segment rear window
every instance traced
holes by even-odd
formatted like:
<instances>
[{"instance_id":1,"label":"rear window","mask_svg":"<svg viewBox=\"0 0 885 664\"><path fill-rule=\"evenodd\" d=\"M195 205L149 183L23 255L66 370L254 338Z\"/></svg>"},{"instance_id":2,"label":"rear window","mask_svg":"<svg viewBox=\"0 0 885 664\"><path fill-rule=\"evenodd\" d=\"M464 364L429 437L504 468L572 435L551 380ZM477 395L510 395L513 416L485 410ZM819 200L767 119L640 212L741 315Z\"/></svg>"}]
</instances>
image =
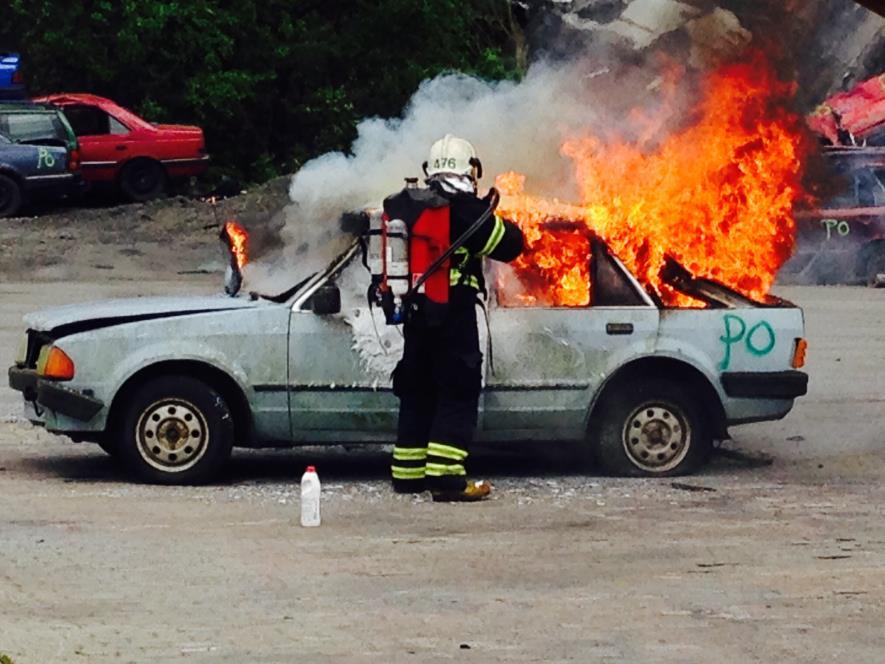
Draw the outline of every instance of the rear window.
<instances>
[{"instance_id":1,"label":"rear window","mask_svg":"<svg viewBox=\"0 0 885 664\"><path fill-rule=\"evenodd\" d=\"M6 113L0 112L0 131L15 142L22 143L67 146L67 135L64 127L54 113Z\"/></svg>"}]
</instances>

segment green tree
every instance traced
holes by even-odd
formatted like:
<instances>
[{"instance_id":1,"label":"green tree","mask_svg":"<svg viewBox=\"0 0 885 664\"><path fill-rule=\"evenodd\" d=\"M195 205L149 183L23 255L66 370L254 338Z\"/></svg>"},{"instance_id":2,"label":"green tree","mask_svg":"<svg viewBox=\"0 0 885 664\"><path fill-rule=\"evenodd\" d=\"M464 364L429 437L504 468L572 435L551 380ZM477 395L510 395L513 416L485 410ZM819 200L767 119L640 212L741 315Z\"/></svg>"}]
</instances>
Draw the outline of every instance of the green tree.
<instances>
[{"instance_id":1,"label":"green tree","mask_svg":"<svg viewBox=\"0 0 885 664\"><path fill-rule=\"evenodd\" d=\"M216 171L256 180L291 171L311 157L331 149L346 149L355 135L355 125L363 116L396 116L422 80L447 70L458 70L493 79L516 76L523 60L521 34L506 0L457 1L453 0L352 0L347 2L298 0L172 0L148 2L144 0L9 0L0 29L0 46L16 48L22 53L31 92L86 91L106 96L157 122L194 122L204 128Z\"/></svg>"}]
</instances>

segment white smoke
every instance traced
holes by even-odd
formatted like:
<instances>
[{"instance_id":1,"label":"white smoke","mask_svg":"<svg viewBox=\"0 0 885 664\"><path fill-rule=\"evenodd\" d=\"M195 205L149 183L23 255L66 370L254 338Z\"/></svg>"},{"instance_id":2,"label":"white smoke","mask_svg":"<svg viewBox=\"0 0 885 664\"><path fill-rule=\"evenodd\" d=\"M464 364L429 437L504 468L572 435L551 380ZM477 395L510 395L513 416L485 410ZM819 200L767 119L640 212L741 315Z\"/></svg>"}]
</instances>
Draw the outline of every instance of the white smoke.
<instances>
[{"instance_id":1,"label":"white smoke","mask_svg":"<svg viewBox=\"0 0 885 664\"><path fill-rule=\"evenodd\" d=\"M579 63L553 65L545 62L534 64L520 82L489 82L458 73L445 74L422 83L398 119L369 118L360 123L350 153L332 152L310 161L292 177L289 193L292 203L284 211L284 225L281 233L285 248L278 267L283 267L290 284L325 264L352 239L340 231L339 218L343 212L380 206L384 198L402 188L406 176L424 178L421 167L433 142L449 132L472 141L484 166L481 189L492 187L496 175L513 169L526 174L534 192L568 198L574 193L570 163L559 154L563 138L587 130L604 135L616 113L613 101L633 98L623 80L613 81L603 63L588 59ZM253 265L248 276L253 285L274 276L275 271ZM271 287L264 283L260 288L269 291L285 287L285 282ZM649 78L644 71L643 89Z\"/></svg>"}]
</instances>

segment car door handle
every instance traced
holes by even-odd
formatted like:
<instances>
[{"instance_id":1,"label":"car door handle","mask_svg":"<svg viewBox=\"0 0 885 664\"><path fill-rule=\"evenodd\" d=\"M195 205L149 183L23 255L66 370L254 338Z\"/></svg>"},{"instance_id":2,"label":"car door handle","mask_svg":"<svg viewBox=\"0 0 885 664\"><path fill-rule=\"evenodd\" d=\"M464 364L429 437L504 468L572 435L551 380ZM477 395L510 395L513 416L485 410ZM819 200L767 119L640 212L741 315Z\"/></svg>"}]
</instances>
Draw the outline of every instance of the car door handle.
<instances>
[{"instance_id":1,"label":"car door handle","mask_svg":"<svg viewBox=\"0 0 885 664\"><path fill-rule=\"evenodd\" d=\"M121 145L117 145L115 149L118 151L125 151L127 148L125 144L119 144Z\"/></svg>"},{"instance_id":2,"label":"car door handle","mask_svg":"<svg viewBox=\"0 0 885 664\"><path fill-rule=\"evenodd\" d=\"M633 333L634 328L632 323L618 323L610 322L606 324L606 332L610 335L628 335Z\"/></svg>"}]
</instances>

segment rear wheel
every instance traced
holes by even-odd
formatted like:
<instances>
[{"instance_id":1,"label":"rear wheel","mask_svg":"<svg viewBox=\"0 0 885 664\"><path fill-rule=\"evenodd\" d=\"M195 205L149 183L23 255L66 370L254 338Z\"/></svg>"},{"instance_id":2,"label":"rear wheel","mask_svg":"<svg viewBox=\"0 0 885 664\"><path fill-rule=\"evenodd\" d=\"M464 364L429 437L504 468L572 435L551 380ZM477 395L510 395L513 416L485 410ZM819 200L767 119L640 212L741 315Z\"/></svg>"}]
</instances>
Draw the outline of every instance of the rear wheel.
<instances>
[{"instance_id":1,"label":"rear wheel","mask_svg":"<svg viewBox=\"0 0 885 664\"><path fill-rule=\"evenodd\" d=\"M0 174L0 218L13 216L18 213L22 205L23 199L21 190L18 183L13 179L6 175Z\"/></svg>"},{"instance_id":2,"label":"rear wheel","mask_svg":"<svg viewBox=\"0 0 885 664\"><path fill-rule=\"evenodd\" d=\"M684 475L693 472L707 460L713 443L699 407L699 401L682 383L659 379L639 380L635 382L616 387L606 395L595 415L599 421L594 442L596 458L607 471L616 475L646 477Z\"/></svg>"},{"instance_id":3,"label":"rear wheel","mask_svg":"<svg viewBox=\"0 0 885 664\"><path fill-rule=\"evenodd\" d=\"M165 194L167 185L166 173L161 164L155 161L146 159L140 159L127 164L120 175L120 187L124 194L131 200L135 202L145 202L160 197Z\"/></svg>"},{"instance_id":4,"label":"rear wheel","mask_svg":"<svg viewBox=\"0 0 885 664\"><path fill-rule=\"evenodd\" d=\"M148 482L164 484L193 484L206 482L214 477L230 456L234 439L234 427L231 413L224 399L215 389L201 381L185 376L165 376L150 380L135 391L124 405L117 446L120 456L139 477Z\"/></svg>"}]
</instances>

